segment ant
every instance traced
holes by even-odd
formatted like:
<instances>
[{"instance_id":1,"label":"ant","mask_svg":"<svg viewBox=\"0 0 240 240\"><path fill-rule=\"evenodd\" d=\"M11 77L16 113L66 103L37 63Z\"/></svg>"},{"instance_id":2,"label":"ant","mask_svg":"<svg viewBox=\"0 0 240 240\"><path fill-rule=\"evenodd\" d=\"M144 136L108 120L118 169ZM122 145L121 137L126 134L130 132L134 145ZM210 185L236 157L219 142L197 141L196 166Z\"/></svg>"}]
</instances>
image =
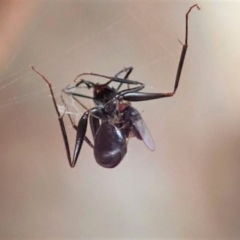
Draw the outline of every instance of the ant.
<instances>
[{"instance_id":1,"label":"ant","mask_svg":"<svg viewBox=\"0 0 240 240\"><path fill-rule=\"evenodd\" d=\"M77 76L74 81L76 82L80 77L88 75L108 79L107 83L101 84L81 79L73 86L67 86L62 92L71 96L82 106L86 109L79 121L77 126L75 125L70 115L68 114L70 120L73 127L77 133L75 147L72 160L71 157L69 145L63 118L59 112L51 84L47 79L32 66L32 68L37 74L41 76L48 85L56 112L57 113L60 126L70 167L75 167L84 140L93 149L95 158L99 165L106 168L114 168L121 162L127 152L127 140L132 137L136 137L144 142L147 147L153 151L155 148L154 143L146 125L143 120L140 113L136 109L131 106L131 102L157 99L167 97L172 97L175 93L178 87L183 66L188 46L188 16L191 10L195 7L200 10L198 4L191 6L186 14L186 21L185 42L182 46L182 50L176 74L174 89L172 92L164 93L154 93L140 92L145 86L143 83L127 79L133 70L133 67L125 68L112 77L94 73L83 73ZM72 91L84 84L89 89L93 89L93 97L77 93ZM88 98L93 100L95 104L94 108L88 109L76 98L79 97ZM89 140L86 133L89 118L94 144ZM112 82L120 83L117 88L110 86ZM123 90L119 90L123 84L127 84L128 88ZM125 72L124 79L118 76ZM61 98L64 105L66 106L63 98Z\"/></svg>"}]
</instances>

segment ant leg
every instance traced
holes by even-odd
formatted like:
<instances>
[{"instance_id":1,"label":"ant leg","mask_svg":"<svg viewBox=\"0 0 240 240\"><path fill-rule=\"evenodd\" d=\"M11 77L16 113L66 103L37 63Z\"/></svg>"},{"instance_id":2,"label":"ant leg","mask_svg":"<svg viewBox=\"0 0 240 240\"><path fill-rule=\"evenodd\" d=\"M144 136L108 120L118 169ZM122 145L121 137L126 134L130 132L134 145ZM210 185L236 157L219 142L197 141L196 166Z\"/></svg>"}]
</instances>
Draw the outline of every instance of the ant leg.
<instances>
[{"instance_id":1,"label":"ant leg","mask_svg":"<svg viewBox=\"0 0 240 240\"><path fill-rule=\"evenodd\" d=\"M67 114L73 128L77 131L77 126L74 121L70 114L69 113ZM87 136L85 136L84 139L87 144L92 148L94 147L94 146ZM66 110L68 111L68 108L66 103L62 95L60 97L63 104ZM84 109L88 110L79 100L74 97L73 97L75 101L77 101Z\"/></svg>"},{"instance_id":2,"label":"ant leg","mask_svg":"<svg viewBox=\"0 0 240 240\"><path fill-rule=\"evenodd\" d=\"M126 72L126 74L124 78L125 79L127 79L129 75L130 75L133 70L133 67L127 67L129 68L125 68L117 73L115 76L116 79L121 73ZM121 87L123 83L120 83L117 89L118 92ZM129 88L129 83L128 85L128 90Z\"/></svg>"},{"instance_id":3,"label":"ant leg","mask_svg":"<svg viewBox=\"0 0 240 240\"><path fill-rule=\"evenodd\" d=\"M134 85L140 85L138 84L142 85L142 83L137 81L130 80L117 77L112 77L100 74L94 73L83 73L81 74L80 74L76 77L74 81L76 81L79 77L84 76L94 76L108 79L110 80L109 83L110 82L114 81L112 82L124 83ZM108 81L106 84L109 84Z\"/></svg>"},{"instance_id":4,"label":"ant leg","mask_svg":"<svg viewBox=\"0 0 240 240\"><path fill-rule=\"evenodd\" d=\"M73 96L81 97L91 99L93 100L94 98L93 97L81 94L69 91L66 87L63 91L65 94Z\"/></svg>"},{"instance_id":5,"label":"ant leg","mask_svg":"<svg viewBox=\"0 0 240 240\"><path fill-rule=\"evenodd\" d=\"M74 85L72 87L70 84L68 85L67 86L64 90L66 89L67 90L73 89L78 87L83 84L89 89L93 87L94 87L95 84L93 82L86 80L82 79Z\"/></svg>"},{"instance_id":6,"label":"ant leg","mask_svg":"<svg viewBox=\"0 0 240 240\"><path fill-rule=\"evenodd\" d=\"M73 96L81 97L91 99L93 100L93 97L77 93L70 91L73 89L78 88L81 84L85 84L88 89L90 89L95 86L95 82L94 84L93 82L82 79L73 86L69 86L69 84L65 89L61 90L66 94Z\"/></svg>"},{"instance_id":7,"label":"ant leg","mask_svg":"<svg viewBox=\"0 0 240 240\"><path fill-rule=\"evenodd\" d=\"M135 81L127 79L116 77L111 77L104 75L93 73L83 73L79 75L78 75L75 80L80 77L86 75L95 76L108 79L110 80L104 85L108 85L111 82L126 83L124 84L133 85L139 85L138 87L132 88L128 88L127 90L123 90L118 93L118 96L122 96L129 92L136 92L142 90L145 86L144 84L138 81ZM81 94L69 93L75 96L81 96L89 98L91 97L80 95ZM129 73L130 75L130 72Z\"/></svg>"},{"instance_id":8,"label":"ant leg","mask_svg":"<svg viewBox=\"0 0 240 240\"><path fill-rule=\"evenodd\" d=\"M123 83L124 83L128 84L128 88L129 88L129 84L134 84L134 85L139 84L138 82L134 81L127 82L123 82L123 81L124 80L128 78L128 77L131 73L133 69L132 67L128 67L130 68L125 68L117 73L114 77L109 77L102 75L91 73L87 74L89 73L84 74L84 73L77 76L74 81L76 81L80 76L85 75L91 75L111 79L106 83L103 85L107 85L114 81L114 82L118 82L120 83L117 89L117 91L119 90ZM70 91L80 86L81 84L85 84L87 87L89 89L95 86L96 86L96 84L90 81L89 81L82 79L73 86L68 86L62 91L65 93L69 95L86 98L91 99L93 100L94 98L89 96L73 92ZM124 72L126 72L124 79L118 78L119 75ZM117 78L118 80L115 79Z\"/></svg>"},{"instance_id":9,"label":"ant leg","mask_svg":"<svg viewBox=\"0 0 240 240\"><path fill-rule=\"evenodd\" d=\"M33 71L35 71L38 75L42 77L42 78L47 84L49 88L52 99L58 118L59 123L61 130L67 156L70 167L75 167L77 160L79 154L81 149L82 145L86 132L88 119L89 111L86 111L81 118L76 129L77 131L76 145L74 151L73 160L71 160L70 150L67 135L65 125L62 117L59 112L54 94L52 88L51 83L41 74L32 66Z\"/></svg>"},{"instance_id":10,"label":"ant leg","mask_svg":"<svg viewBox=\"0 0 240 240\"><path fill-rule=\"evenodd\" d=\"M125 100L130 101L141 101L157 99L166 97L170 97L174 95L178 87L182 70L186 54L188 46L188 16L192 9L192 8L196 7L199 11L200 10L199 6L196 4L189 8L189 9L187 13L186 14L186 25L185 38L185 42L186 43L182 44L182 50L178 66L175 80L174 89L172 92L164 93L150 93L138 92L137 87L135 93L133 88L132 91L130 91L124 90L126 91L122 91L118 94Z\"/></svg>"},{"instance_id":11,"label":"ant leg","mask_svg":"<svg viewBox=\"0 0 240 240\"><path fill-rule=\"evenodd\" d=\"M128 77L133 70L133 67L129 67L125 68L125 67L117 73L114 77L116 78L122 73L126 72L126 74L124 78L124 79Z\"/></svg>"},{"instance_id":12,"label":"ant leg","mask_svg":"<svg viewBox=\"0 0 240 240\"><path fill-rule=\"evenodd\" d=\"M93 138L95 141L95 137L100 126L100 122L99 118L94 117L96 116L90 115L89 119L90 125L91 130Z\"/></svg>"},{"instance_id":13,"label":"ant leg","mask_svg":"<svg viewBox=\"0 0 240 240\"><path fill-rule=\"evenodd\" d=\"M83 141L85 138L87 127L89 112L90 111L86 111L83 115L79 121L77 128L76 144L75 145L73 157L73 161L72 161L70 166L75 166L81 149Z\"/></svg>"},{"instance_id":14,"label":"ant leg","mask_svg":"<svg viewBox=\"0 0 240 240\"><path fill-rule=\"evenodd\" d=\"M126 80L133 70L133 67L127 67L129 68L125 68L121 70L112 78L107 82L106 81L105 85L109 85L112 82L117 80L115 79L119 79L119 80L122 78L118 78L119 75L125 72L126 72L125 76L124 76L123 80ZM125 83L127 82L117 81L120 82L119 86L117 88L117 92L120 89L123 83ZM128 89L129 87L129 83L127 83L128 85Z\"/></svg>"}]
</instances>

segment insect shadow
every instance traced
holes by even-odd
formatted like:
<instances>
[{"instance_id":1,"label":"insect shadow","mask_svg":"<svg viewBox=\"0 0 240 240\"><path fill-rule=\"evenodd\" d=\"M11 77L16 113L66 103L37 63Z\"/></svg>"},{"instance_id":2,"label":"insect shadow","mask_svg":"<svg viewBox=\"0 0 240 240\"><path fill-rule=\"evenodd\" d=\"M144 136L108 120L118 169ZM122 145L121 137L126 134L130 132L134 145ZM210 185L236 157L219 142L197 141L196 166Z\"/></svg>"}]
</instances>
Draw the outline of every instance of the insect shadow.
<instances>
[{"instance_id":1,"label":"insect shadow","mask_svg":"<svg viewBox=\"0 0 240 240\"><path fill-rule=\"evenodd\" d=\"M175 93L178 87L183 66L188 46L188 15L195 6L200 10L198 4L191 6L186 14L185 43L182 43L182 50L177 70L173 92L163 93L154 93L140 92L145 86L142 82L130 80L128 78L134 68L130 67L120 70L114 77L93 73L83 73L77 76L74 81L77 83L73 86L67 86L62 92L71 96L82 106L86 109L79 121L77 126L69 113L68 116L73 127L77 133L75 147L72 160L66 131L63 119L64 113L61 117L56 101L52 88L51 83L40 73L32 66L32 68L48 85L52 98L55 109L57 114L64 142L69 165L75 167L84 140L93 149L95 158L99 165L106 168L114 168L121 162L127 152L127 142L130 137L135 137L143 141L148 148L153 151L155 148L154 143L149 131L140 114L136 109L131 106L131 102L144 101L168 97L172 97ZM108 79L107 83L101 84L92 82L87 80L81 79L82 76L90 76ZM83 84L89 89L93 89L93 97L74 92L74 90L81 87ZM78 97L92 99L96 105L92 108L88 109L77 99ZM94 145L86 135L88 121L89 119ZM113 82L119 83L117 89L109 85ZM125 90L120 90L124 83L128 86ZM63 103L67 109L64 99L61 97ZM122 78L119 76L124 73L126 75Z\"/></svg>"}]
</instances>

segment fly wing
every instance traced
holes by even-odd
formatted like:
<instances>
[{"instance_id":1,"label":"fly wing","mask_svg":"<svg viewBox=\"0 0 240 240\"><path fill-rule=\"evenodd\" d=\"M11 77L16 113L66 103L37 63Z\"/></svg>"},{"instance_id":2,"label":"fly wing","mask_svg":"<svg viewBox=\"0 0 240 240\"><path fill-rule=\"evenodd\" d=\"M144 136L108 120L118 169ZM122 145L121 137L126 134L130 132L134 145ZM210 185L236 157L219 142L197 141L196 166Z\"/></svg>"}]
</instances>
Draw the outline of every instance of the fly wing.
<instances>
[{"instance_id":1,"label":"fly wing","mask_svg":"<svg viewBox=\"0 0 240 240\"><path fill-rule=\"evenodd\" d=\"M145 144L149 149L149 150L154 151L155 149L155 145L150 133L145 123L141 117L138 117L138 119L135 119L133 122L133 123L135 127L142 139Z\"/></svg>"}]
</instances>

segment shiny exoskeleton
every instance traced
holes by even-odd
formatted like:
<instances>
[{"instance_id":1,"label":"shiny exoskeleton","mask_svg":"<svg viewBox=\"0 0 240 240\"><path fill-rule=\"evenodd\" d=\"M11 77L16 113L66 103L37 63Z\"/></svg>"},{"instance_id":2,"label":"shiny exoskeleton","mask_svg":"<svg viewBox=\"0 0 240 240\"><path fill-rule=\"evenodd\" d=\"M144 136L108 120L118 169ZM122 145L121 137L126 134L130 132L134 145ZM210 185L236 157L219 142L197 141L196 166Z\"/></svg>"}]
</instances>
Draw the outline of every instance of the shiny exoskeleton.
<instances>
[{"instance_id":1,"label":"shiny exoskeleton","mask_svg":"<svg viewBox=\"0 0 240 240\"><path fill-rule=\"evenodd\" d=\"M93 73L84 73L77 76L75 80L76 84L73 86L69 86L64 89L63 93L70 95L82 106L86 109L76 126L70 115L68 115L73 127L77 132L75 147L72 160L71 157L66 131L63 119L58 110L54 94L50 82L41 74L32 67L35 72L42 77L44 81L48 84L61 129L68 160L71 167L75 166L84 140L89 146L93 148L95 158L98 164L106 168L112 168L117 166L127 153L127 143L129 138L135 137L143 141L150 150L154 150L155 146L151 136L139 112L131 106L131 102L138 101L143 101L156 99L173 96L177 90L188 45L188 16L193 7L200 9L196 3L190 8L186 14L186 23L185 42L182 46L182 50L177 70L173 92L164 93L155 93L139 92L145 87L143 83L137 81L129 80L128 78L133 69L133 67L125 68L112 77ZM108 79L105 84L94 83L90 81L84 80L77 81L80 77L88 75ZM87 109L78 99L78 97L88 98L93 100L95 105L92 109ZM93 97L81 94L74 91L83 85L89 89L93 89ZM88 122L89 120L93 139L93 144L86 135ZM119 87L115 88L110 85L112 82L119 83ZM120 91L123 84L127 84L128 88ZM123 78L119 77L122 73L126 73ZM66 105L62 97L62 102Z\"/></svg>"}]
</instances>

